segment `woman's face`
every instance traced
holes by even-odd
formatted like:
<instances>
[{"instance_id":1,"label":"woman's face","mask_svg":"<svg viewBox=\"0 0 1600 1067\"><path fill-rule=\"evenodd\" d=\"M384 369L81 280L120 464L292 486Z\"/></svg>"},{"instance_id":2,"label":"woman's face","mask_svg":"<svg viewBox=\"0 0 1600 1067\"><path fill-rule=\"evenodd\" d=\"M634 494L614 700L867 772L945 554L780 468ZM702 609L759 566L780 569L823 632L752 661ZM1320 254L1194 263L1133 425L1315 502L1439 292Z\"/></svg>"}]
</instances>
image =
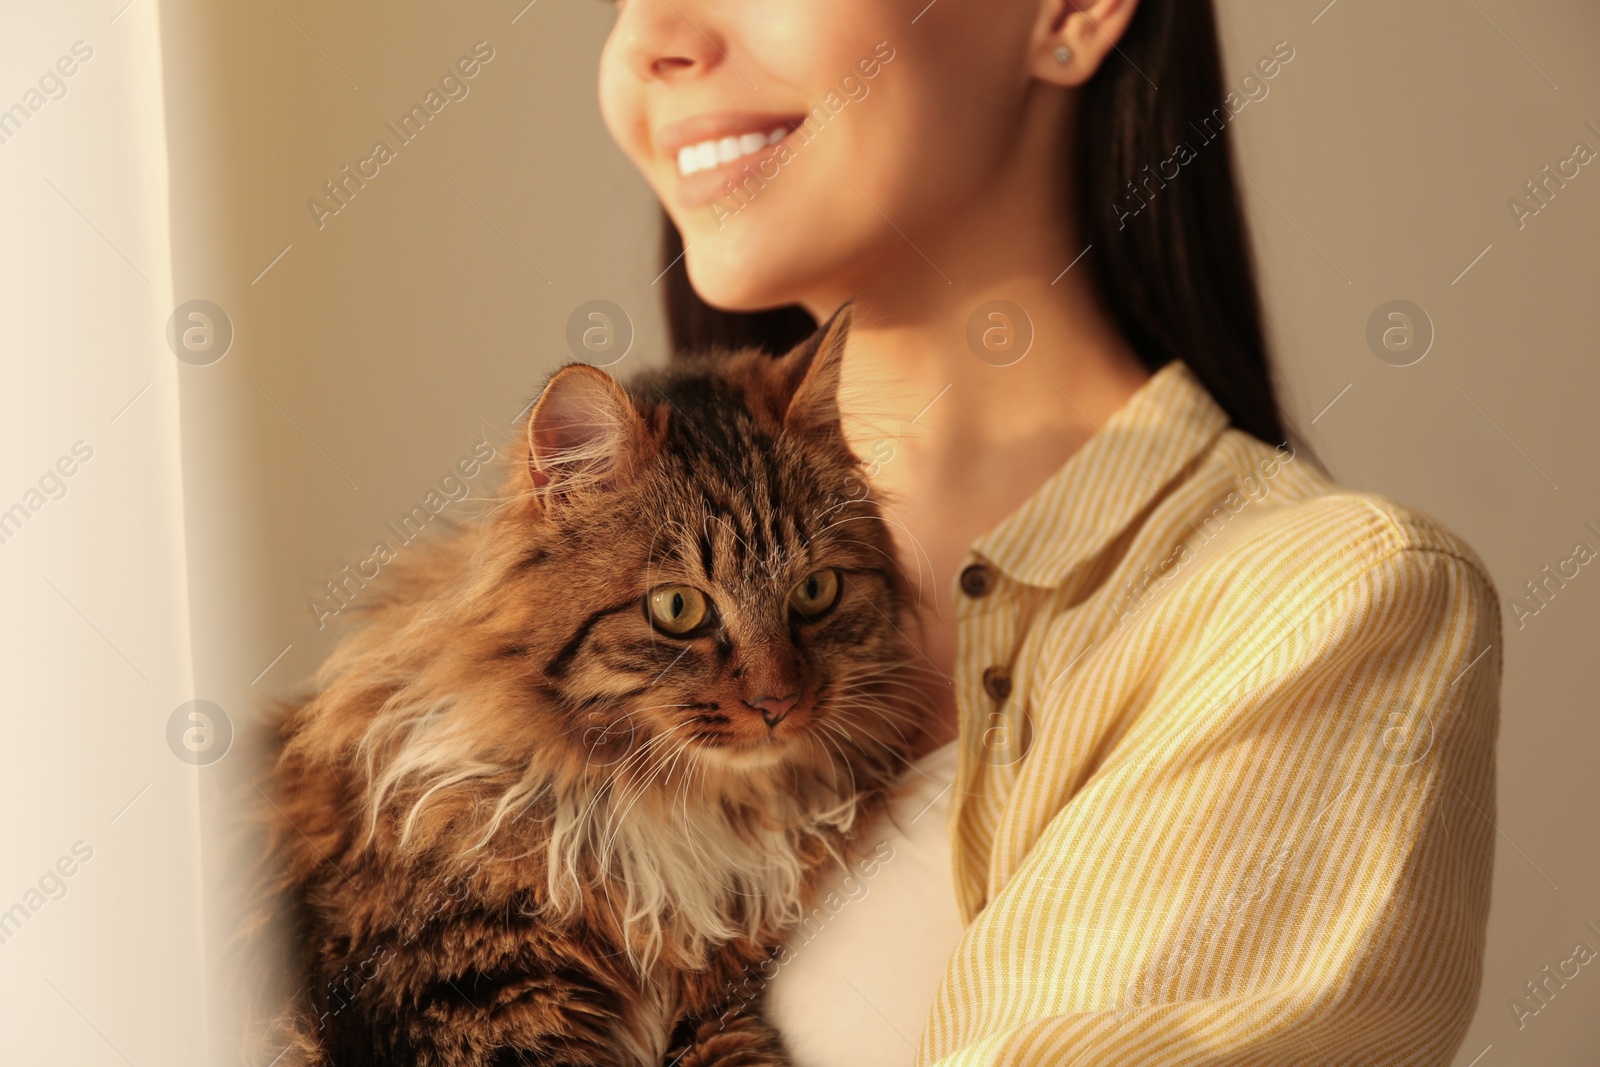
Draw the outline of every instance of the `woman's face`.
<instances>
[{"instance_id":1,"label":"woman's face","mask_svg":"<svg viewBox=\"0 0 1600 1067\"><path fill-rule=\"evenodd\" d=\"M1017 152L1039 9L1021 0L666 0L619 0L617 21L601 56L601 107L610 133L651 184L685 238L688 274L702 299L727 310L751 310L797 302L824 308L856 291L871 273L901 261L936 278L939 270L922 258L948 220L979 206Z\"/></svg>"}]
</instances>

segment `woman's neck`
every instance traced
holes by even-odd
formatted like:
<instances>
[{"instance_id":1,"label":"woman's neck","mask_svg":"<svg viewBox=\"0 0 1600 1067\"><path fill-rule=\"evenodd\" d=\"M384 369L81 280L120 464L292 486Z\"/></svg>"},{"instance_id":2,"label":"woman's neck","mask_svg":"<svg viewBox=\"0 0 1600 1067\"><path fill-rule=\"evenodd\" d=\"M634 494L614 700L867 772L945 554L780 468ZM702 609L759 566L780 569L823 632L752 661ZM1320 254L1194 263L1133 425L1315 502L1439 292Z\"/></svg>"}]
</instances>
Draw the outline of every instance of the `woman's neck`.
<instances>
[{"instance_id":1,"label":"woman's neck","mask_svg":"<svg viewBox=\"0 0 1600 1067\"><path fill-rule=\"evenodd\" d=\"M858 447L886 437L896 442L896 457L876 482L893 492L924 497L919 506L936 507L940 496L998 519L1022 500L1116 412L1149 376L1108 314L1091 280L1101 249L1085 248L1070 207L1075 197L1064 129L1073 125L1070 98L1059 90L1037 88L1012 143L1014 158L994 161L985 183L968 191L958 206L931 221L910 220L847 277L837 278L803 303L822 317L848 298L855 303L840 392L847 433ZM1033 338L1020 360L1016 349L996 352L982 344L983 331L1010 328ZM1019 311L996 320L987 315L991 301L1007 301Z\"/></svg>"},{"instance_id":2,"label":"woman's neck","mask_svg":"<svg viewBox=\"0 0 1600 1067\"><path fill-rule=\"evenodd\" d=\"M842 370L841 403L850 440L869 461L889 452L875 442L890 441L894 458L881 464L874 484L940 528L959 514L970 521L955 523L974 538L1015 508L1107 422L1150 375L1102 313L1083 276L1073 279L1076 268L1052 285L1049 277L1026 274L896 292L868 292L858 297ZM1010 350L990 351L981 341L983 331L1014 331ZM1002 300L1020 310L1000 308L992 319L984 306ZM1032 340L1020 359L1018 340L1031 332Z\"/></svg>"},{"instance_id":3,"label":"woman's neck","mask_svg":"<svg viewBox=\"0 0 1600 1067\"><path fill-rule=\"evenodd\" d=\"M909 227L805 304L820 321L848 297L854 304L839 393L847 437L868 466L875 493L885 503L904 570L917 595L920 652L936 673L927 693L935 738L955 737L956 711L948 679L954 671L958 634L947 597L973 543L1017 508L1110 419L1149 377L1098 298L1091 279L1099 249L1085 249L1067 207L1073 200L1060 132L1066 117L1060 95L1041 94L1025 124L1039 127L1015 139L1018 157L991 168L995 179L934 224ZM983 331L1011 329L1017 336L991 335L986 346ZM1024 354L1016 344L1032 334Z\"/></svg>"},{"instance_id":4,"label":"woman's neck","mask_svg":"<svg viewBox=\"0 0 1600 1067\"><path fill-rule=\"evenodd\" d=\"M1102 425L1150 375L1117 333L1077 287L1051 287L1048 280L1023 275L952 293L930 292L900 308L871 294L858 297L842 371L841 406L854 426L847 426L854 437L907 436L929 457L966 463L1044 436L1083 438Z\"/></svg>"},{"instance_id":5,"label":"woman's neck","mask_svg":"<svg viewBox=\"0 0 1600 1067\"><path fill-rule=\"evenodd\" d=\"M952 583L975 541L1017 508L1108 421L1150 375L1095 308L1085 288L1024 276L968 289L942 285L919 300L888 302L872 293L857 298L843 363L840 399L848 439L868 464L875 495L885 504L902 569L916 596L918 628L911 638L933 671L927 689L929 740L933 746L957 736L956 708L948 680L955 672L957 633L949 599ZM1002 367L980 358L967 343L971 311L991 299L1008 300L1024 309L1035 337L1023 358Z\"/></svg>"}]
</instances>

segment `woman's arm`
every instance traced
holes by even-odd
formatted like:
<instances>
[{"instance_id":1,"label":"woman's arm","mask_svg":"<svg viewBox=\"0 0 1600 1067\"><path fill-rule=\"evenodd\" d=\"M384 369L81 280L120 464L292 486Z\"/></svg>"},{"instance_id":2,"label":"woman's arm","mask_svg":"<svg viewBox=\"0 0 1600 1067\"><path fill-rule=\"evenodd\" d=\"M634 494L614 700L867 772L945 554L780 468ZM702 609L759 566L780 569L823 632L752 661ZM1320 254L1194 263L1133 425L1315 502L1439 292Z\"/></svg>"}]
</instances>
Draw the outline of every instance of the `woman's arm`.
<instances>
[{"instance_id":1,"label":"woman's arm","mask_svg":"<svg viewBox=\"0 0 1600 1067\"><path fill-rule=\"evenodd\" d=\"M1480 977L1493 841L1493 749L1498 716L1500 618L1495 592L1476 565L1448 550L1412 542L1380 552L1350 580L1308 599L1316 579L1283 578L1252 567L1216 574L1105 643L1143 643L1104 694L1076 686L1080 676L1048 691L1032 712L1036 737L1026 762L1060 759L1068 778L1059 801L1037 801L1058 783L1029 766L1014 787L1034 795L1009 809L994 831L987 900L950 962L917 1059L921 1065L1016 1064L1447 1064L1473 1014ZM1156 650L1179 629L1184 650L1163 654Z\"/></svg>"}]
</instances>

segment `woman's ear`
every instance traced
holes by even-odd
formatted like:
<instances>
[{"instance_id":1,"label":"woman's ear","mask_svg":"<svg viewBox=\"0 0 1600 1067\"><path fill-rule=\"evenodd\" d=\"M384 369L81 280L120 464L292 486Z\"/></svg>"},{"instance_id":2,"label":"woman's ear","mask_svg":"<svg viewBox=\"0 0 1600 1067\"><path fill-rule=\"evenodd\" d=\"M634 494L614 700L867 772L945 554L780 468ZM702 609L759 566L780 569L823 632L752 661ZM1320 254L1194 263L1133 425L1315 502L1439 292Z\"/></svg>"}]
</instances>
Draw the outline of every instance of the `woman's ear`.
<instances>
[{"instance_id":1,"label":"woman's ear","mask_svg":"<svg viewBox=\"0 0 1600 1067\"><path fill-rule=\"evenodd\" d=\"M643 421L631 401L612 377L587 364L571 364L553 374L528 415L529 472L535 488L567 491L609 487L628 470L633 453L643 438Z\"/></svg>"},{"instance_id":2,"label":"woman's ear","mask_svg":"<svg viewBox=\"0 0 1600 1067\"><path fill-rule=\"evenodd\" d=\"M1040 15L1031 49L1031 73L1042 81L1068 87L1082 85L1092 77L1125 34L1140 0L1040 0Z\"/></svg>"}]
</instances>

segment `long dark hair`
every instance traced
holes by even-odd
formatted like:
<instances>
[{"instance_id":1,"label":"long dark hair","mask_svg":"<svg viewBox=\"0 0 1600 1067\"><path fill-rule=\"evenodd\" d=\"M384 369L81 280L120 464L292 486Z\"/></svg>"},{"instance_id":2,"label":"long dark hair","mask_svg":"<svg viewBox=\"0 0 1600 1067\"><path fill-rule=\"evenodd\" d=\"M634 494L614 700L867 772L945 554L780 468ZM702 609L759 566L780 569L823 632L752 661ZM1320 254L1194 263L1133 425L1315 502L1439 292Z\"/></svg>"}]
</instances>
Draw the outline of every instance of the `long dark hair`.
<instances>
[{"instance_id":1,"label":"long dark hair","mask_svg":"<svg viewBox=\"0 0 1600 1067\"><path fill-rule=\"evenodd\" d=\"M1250 245L1232 155L1212 0L1142 0L1118 48L1084 89L1080 112L1076 171L1080 230L1091 253L1085 257L1102 301L1144 366L1152 372L1181 357L1238 428L1274 446L1290 439L1276 396ZM684 265L682 236L664 213L662 249L667 319L674 350L681 353L716 347L758 347L777 354L788 350L815 329L814 319L798 305L751 313L719 311L693 291ZM1188 159L1174 160L1174 148L1189 145Z\"/></svg>"}]
</instances>

